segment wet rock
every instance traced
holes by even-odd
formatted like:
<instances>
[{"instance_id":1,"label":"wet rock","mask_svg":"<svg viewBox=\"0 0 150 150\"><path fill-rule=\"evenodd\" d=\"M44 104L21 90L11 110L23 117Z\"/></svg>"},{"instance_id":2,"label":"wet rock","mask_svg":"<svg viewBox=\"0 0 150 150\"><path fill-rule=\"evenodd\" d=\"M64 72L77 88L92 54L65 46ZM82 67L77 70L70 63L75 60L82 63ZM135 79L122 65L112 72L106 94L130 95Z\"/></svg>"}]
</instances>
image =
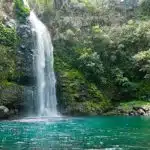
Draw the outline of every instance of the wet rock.
<instances>
[{"instance_id":1,"label":"wet rock","mask_svg":"<svg viewBox=\"0 0 150 150\"><path fill-rule=\"evenodd\" d=\"M142 109L138 109L137 113L140 115L144 116L145 115L145 111Z\"/></svg>"},{"instance_id":2,"label":"wet rock","mask_svg":"<svg viewBox=\"0 0 150 150\"><path fill-rule=\"evenodd\" d=\"M3 85L1 85L0 96L0 105L5 106L7 106L9 108L15 108L13 109L20 107L21 103L22 103L23 95L23 90L24 90L22 86L12 83L6 83Z\"/></svg>"},{"instance_id":3,"label":"wet rock","mask_svg":"<svg viewBox=\"0 0 150 150\"><path fill-rule=\"evenodd\" d=\"M0 119L5 118L7 118L9 114L9 109L8 108L4 106L0 106Z\"/></svg>"},{"instance_id":4,"label":"wet rock","mask_svg":"<svg viewBox=\"0 0 150 150\"><path fill-rule=\"evenodd\" d=\"M150 109L142 107L133 107L131 111L128 112L128 115L133 116L149 116L150 114Z\"/></svg>"},{"instance_id":5,"label":"wet rock","mask_svg":"<svg viewBox=\"0 0 150 150\"><path fill-rule=\"evenodd\" d=\"M33 46L34 42L32 38L32 32L31 27L29 22L24 23L26 24L22 24L18 25L17 29L17 33L20 38L21 39L19 44L21 44L17 47L19 47L17 53L17 71L24 75L25 78L26 76L26 79L34 79L33 72L33 58L34 60L33 55ZM31 81L26 82L28 83ZM22 78L21 79L22 81Z\"/></svg>"},{"instance_id":6,"label":"wet rock","mask_svg":"<svg viewBox=\"0 0 150 150\"><path fill-rule=\"evenodd\" d=\"M129 116L135 116L135 112L133 111L131 111L127 114L129 114Z\"/></svg>"}]
</instances>

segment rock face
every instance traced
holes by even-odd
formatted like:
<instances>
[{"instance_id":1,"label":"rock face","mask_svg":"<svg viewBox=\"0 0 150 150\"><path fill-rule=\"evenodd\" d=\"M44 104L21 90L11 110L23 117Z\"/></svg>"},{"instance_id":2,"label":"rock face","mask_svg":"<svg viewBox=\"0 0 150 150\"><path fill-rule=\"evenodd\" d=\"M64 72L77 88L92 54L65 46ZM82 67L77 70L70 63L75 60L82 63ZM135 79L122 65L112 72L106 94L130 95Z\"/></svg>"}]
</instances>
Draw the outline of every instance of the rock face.
<instances>
[{"instance_id":1,"label":"rock face","mask_svg":"<svg viewBox=\"0 0 150 150\"><path fill-rule=\"evenodd\" d=\"M19 84L9 83L10 82L6 83L0 86L1 90L0 88L0 105L2 105L6 106L10 108L15 108L19 109L21 102L22 104L23 94L23 86L17 85Z\"/></svg>"},{"instance_id":2,"label":"rock face","mask_svg":"<svg viewBox=\"0 0 150 150\"><path fill-rule=\"evenodd\" d=\"M31 28L28 22L25 24L18 25L17 29L17 33L20 38L19 48L18 49L17 56L18 60L17 63L17 68L18 72L20 72L24 77L26 83L24 84L30 84L30 83L34 77L33 76L33 53L32 49L33 45L32 34ZM20 79L22 83L23 81L24 83L23 79Z\"/></svg>"},{"instance_id":3,"label":"rock face","mask_svg":"<svg viewBox=\"0 0 150 150\"><path fill-rule=\"evenodd\" d=\"M17 78L17 82L23 86L24 88L23 107L24 112L29 113L28 111L29 109L30 113L32 112L30 111L34 109L34 93L36 93L35 80L36 80L34 74L34 59L33 46L34 42L32 38L32 29L28 20L22 24L19 24L17 27L17 34L20 38L20 41L18 46L17 55L17 71L19 74L19 76Z\"/></svg>"},{"instance_id":4,"label":"rock face","mask_svg":"<svg viewBox=\"0 0 150 150\"><path fill-rule=\"evenodd\" d=\"M23 104L24 96L24 87L15 83L8 82L4 83L0 83L1 84L0 87L0 106L4 106L6 107L10 110L8 115L8 113L5 115L4 113L0 113L0 118L1 118L5 119L3 118L11 117L13 115L17 115L19 110L20 113L22 111L24 107L23 105L24 103ZM3 108L5 107L0 107Z\"/></svg>"}]
</instances>

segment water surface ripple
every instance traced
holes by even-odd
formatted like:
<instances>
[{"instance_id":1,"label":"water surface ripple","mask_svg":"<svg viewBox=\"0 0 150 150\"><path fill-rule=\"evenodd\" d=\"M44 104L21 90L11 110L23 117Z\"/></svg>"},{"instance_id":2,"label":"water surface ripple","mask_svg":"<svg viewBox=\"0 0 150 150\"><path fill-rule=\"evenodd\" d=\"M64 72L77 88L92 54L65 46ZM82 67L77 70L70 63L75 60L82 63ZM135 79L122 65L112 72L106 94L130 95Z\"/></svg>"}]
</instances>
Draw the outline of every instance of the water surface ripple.
<instances>
[{"instance_id":1,"label":"water surface ripple","mask_svg":"<svg viewBox=\"0 0 150 150\"><path fill-rule=\"evenodd\" d=\"M150 118L146 117L102 117L86 117L84 118L55 118L33 119L26 119L11 121L4 121L0 122L0 149L5 150L80 150L84 149L91 150L135 150L150 150Z\"/></svg>"}]
</instances>

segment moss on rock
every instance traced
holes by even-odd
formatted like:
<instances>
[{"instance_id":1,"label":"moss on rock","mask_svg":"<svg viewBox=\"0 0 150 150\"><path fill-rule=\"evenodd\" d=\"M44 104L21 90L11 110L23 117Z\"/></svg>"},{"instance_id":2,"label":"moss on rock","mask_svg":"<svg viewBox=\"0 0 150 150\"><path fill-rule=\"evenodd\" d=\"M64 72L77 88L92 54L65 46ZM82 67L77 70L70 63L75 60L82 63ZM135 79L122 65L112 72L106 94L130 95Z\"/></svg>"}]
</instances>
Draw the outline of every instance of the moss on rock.
<instances>
[{"instance_id":1,"label":"moss on rock","mask_svg":"<svg viewBox=\"0 0 150 150\"><path fill-rule=\"evenodd\" d=\"M2 13L0 16L0 68L0 106L8 107L11 112L11 115L14 115L15 110L19 110L21 112L22 109L24 104L23 99L24 101L24 94L25 86L23 82L22 81L26 82L27 78L22 71L18 70L18 63L20 59L25 56L21 57L21 53L18 49L22 43L21 37L22 38L18 32L17 28L14 26L9 25L9 21L13 20L14 15L14 11L16 13L17 21L22 25L19 25L21 34L26 34L24 30L27 30L28 33L29 31L26 24L27 18L30 12L29 9L24 6L22 0L13 0L9 2L3 2L2 8L0 5L0 13ZM10 9L4 10L3 6L6 5L11 7L10 12L8 10ZM28 36L24 41L29 41L29 40ZM30 62L25 58L27 63L26 64ZM20 67L24 64L21 62ZM23 52L27 52L23 48ZM25 44L28 42L24 43Z\"/></svg>"},{"instance_id":2,"label":"moss on rock","mask_svg":"<svg viewBox=\"0 0 150 150\"><path fill-rule=\"evenodd\" d=\"M24 23L25 22L27 17L28 17L30 13L30 9L25 6L23 2L23 0L14 0L15 6L15 10L16 16L19 22Z\"/></svg>"},{"instance_id":3,"label":"moss on rock","mask_svg":"<svg viewBox=\"0 0 150 150\"><path fill-rule=\"evenodd\" d=\"M10 82L6 81L2 81L4 82L1 82L0 87L0 105L3 105L11 109L19 109L20 106L23 99L23 87L17 84Z\"/></svg>"},{"instance_id":4,"label":"moss on rock","mask_svg":"<svg viewBox=\"0 0 150 150\"><path fill-rule=\"evenodd\" d=\"M19 41L17 35L16 30L13 28L6 27L4 24L0 23L0 64L0 106L4 106L8 107L11 111L11 115L14 115L14 110L17 109L17 110L21 108L22 103L24 94L23 95L24 88L16 82L13 82L14 78L15 78L18 76L18 72L16 70L16 53L17 45Z\"/></svg>"}]
</instances>

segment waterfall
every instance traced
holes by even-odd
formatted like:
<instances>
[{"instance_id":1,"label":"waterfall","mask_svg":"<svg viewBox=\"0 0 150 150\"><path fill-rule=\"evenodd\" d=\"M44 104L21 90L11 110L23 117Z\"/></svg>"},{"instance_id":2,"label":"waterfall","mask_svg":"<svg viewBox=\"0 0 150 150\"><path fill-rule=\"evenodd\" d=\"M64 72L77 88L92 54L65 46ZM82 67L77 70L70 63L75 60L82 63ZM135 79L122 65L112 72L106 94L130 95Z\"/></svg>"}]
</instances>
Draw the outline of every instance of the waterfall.
<instances>
[{"instance_id":1,"label":"waterfall","mask_svg":"<svg viewBox=\"0 0 150 150\"><path fill-rule=\"evenodd\" d=\"M51 39L51 37L48 30L44 24L40 21L33 11L30 12L29 21L30 21L35 39L34 47L35 51L35 75L37 79L37 100L36 104L37 114L39 117L45 116L43 117L52 117L57 116L57 107L56 90L55 86L56 82L53 65L54 61L53 54L53 47ZM24 0L27 7L28 5L27 1Z\"/></svg>"}]
</instances>

